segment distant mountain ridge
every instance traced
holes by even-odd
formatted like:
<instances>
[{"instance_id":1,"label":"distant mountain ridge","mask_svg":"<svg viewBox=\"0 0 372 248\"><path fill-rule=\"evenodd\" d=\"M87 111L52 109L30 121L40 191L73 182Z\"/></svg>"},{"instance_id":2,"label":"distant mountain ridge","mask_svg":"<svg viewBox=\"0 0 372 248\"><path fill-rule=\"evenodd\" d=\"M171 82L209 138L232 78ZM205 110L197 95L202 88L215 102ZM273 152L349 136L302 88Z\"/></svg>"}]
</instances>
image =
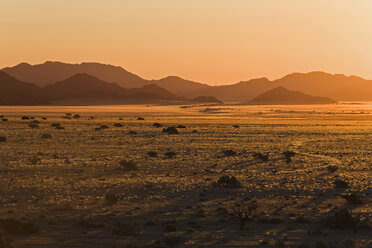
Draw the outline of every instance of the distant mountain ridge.
<instances>
[{"instance_id":1,"label":"distant mountain ridge","mask_svg":"<svg viewBox=\"0 0 372 248\"><path fill-rule=\"evenodd\" d=\"M257 97L252 100L248 101L247 104L271 104L275 105L280 104L291 104L295 105L310 104L333 104L337 102L329 98L325 97L312 96L299 91L291 91L283 87L278 87L263 93Z\"/></svg>"},{"instance_id":2,"label":"distant mountain ridge","mask_svg":"<svg viewBox=\"0 0 372 248\"><path fill-rule=\"evenodd\" d=\"M41 87L31 83L23 82L0 70L0 105L96 105L119 104L174 104L197 103L214 103L219 102L218 99L205 97L202 96L200 99L189 99L178 96L154 84L149 84L139 88L126 89L121 87L115 83L109 83L86 73L79 73L59 82Z\"/></svg>"},{"instance_id":3,"label":"distant mountain ridge","mask_svg":"<svg viewBox=\"0 0 372 248\"><path fill-rule=\"evenodd\" d=\"M180 78L181 77L171 76L157 80L147 80L127 71L121 67L96 63L67 64L60 62L49 62L37 65L31 65L23 63L13 67L9 67L2 69L5 72L21 81L30 82L42 86L55 83L66 79L78 73L86 73L96 77L106 82L115 82L120 86L126 88L140 88L146 85L154 84L177 96L187 98L193 98L201 96L213 96L223 101L240 102L244 102L250 100L267 91L281 86L289 90L294 90L303 92L307 94L325 97L329 97L338 101L372 101L372 80L367 80L354 76L347 76L340 74L331 74L323 72L295 73L289 74L279 79L270 81L266 78L260 78L229 85L213 86Z\"/></svg>"}]
</instances>

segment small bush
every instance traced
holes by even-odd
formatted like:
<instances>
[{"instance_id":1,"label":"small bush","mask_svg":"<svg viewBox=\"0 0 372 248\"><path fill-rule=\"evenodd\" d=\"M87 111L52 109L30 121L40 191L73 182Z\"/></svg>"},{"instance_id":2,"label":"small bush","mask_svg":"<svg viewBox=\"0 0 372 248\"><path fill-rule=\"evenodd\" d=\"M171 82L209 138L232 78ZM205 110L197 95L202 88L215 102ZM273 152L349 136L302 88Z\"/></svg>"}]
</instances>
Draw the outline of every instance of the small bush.
<instances>
[{"instance_id":1,"label":"small bush","mask_svg":"<svg viewBox=\"0 0 372 248\"><path fill-rule=\"evenodd\" d=\"M337 211L330 216L325 220L325 226L336 229L354 229L359 221L357 218L353 217L352 212L351 210L343 209Z\"/></svg>"},{"instance_id":2,"label":"small bush","mask_svg":"<svg viewBox=\"0 0 372 248\"><path fill-rule=\"evenodd\" d=\"M260 152L255 152L254 154L253 152L253 157L260 160L264 161L264 162L268 161L269 157L269 156L268 152L267 154L263 154Z\"/></svg>"},{"instance_id":3,"label":"small bush","mask_svg":"<svg viewBox=\"0 0 372 248\"><path fill-rule=\"evenodd\" d=\"M22 115L21 120L29 120L31 118L28 116L23 116Z\"/></svg>"},{"instance_id":4,"label":"small bush","mask_svg":"<svg viewBox=\"0 0 372 248\"><path fill-rule=\"evenodd\" d=\"M296 155L296 153L292 151L287 151L283 152L283 154L284 155L286 159L286 163L290 163L292 161L292 157Z\"/></svg>"},{"instance_id":5,"label":"small bush","mask_svg":"<svg viewBox=\"0 0 372 248\"><path fill-rule=\"evenodd\" d=\"M172 134L178 134L178 131L176 127L166 127L168 128L164 128L162 131L163 133Z\"/></svg>"},{"instance_id":6,"label":"small bush","mask_svg":"<svg viewBox=\"0 0 372 248\"><path fill-rule=\"evenodd\" d=\"M334 184L336 188L341 188L345 189L349 188L349 187L348 183L342 180L336 179L338 180L336 180L332 183Z\"/></svg>"},{"instance_id":7,"label":"small bush","mask_svg":"<svg viewBox=\"0 0 372 248\"><path fill-rule=\"evenodd\" d=\"M7 122L9 120L6 118L2 118L3 123L4 122Z\"/></svg>"},{"instance_id":8,"label":"small bush","mask_svg":"<svg viewBox=\"0 0 372 248\"><path fill-rule=\"evenodd\" d=\"M36 124L29 124L29 127L33 129L36 129L40 127Z\"/></svg>"},{"instance_id":9,"label":"small bush","mask_svg":"<svg viewBox=\"0 0 372 248\"><path fill-rule=\"evenodd\" d=\"M152 157L157 157L158 156L157 152L153 151L149 151L148 153L147 151L147 156Z\"/></svg>"},{"instance_id":10,"label":"small bush","mask_svg":"<svg viewBox=\"0 0 372 248\"><path fill-rule=\"evenodd\" d=\"M40 228L33 223L31 222L26 222L15 220L11 218L10 218L5 219L0 221L0 226L3 231L8 234L9 234L32 235L37 234L40 232Z\"/></svg>"},{"instance_id":11,"label":"small bush","mask_svg":"<svg viewBox=\"0 0 372 248\"><path fill-rule=\"evenodd\" d=\"M45 133L41 135L41 138L44 139L51 139L52 137L52 135L47 133Z\"/></svg>"},{"instance_id":12,"label":"small bush","mask_svg":"<svg viewBox=\"0 0 372 248\"><path fill-rule=\"evenodd\" d=\"M57 127L62 126L58 123L53 123L52 122L51 127Z\"/></svg>"},{"instance_id":13,"label":"small bush","mask_svg":"<svg viewBox=\"0 0 372 248\"><path fill-rule=\"evenodd\" d=\"M236 177L232 176L230 177L226 175L222 175L215 184L215 186L219 187L232 188L239 188L243 186L241 184Z\"/></svg>"},{"instance_id":14,"label":"small bush","mask_svg":"<svg viewBox=\"0 0 372 248\"><path fill-rule=\"evenodd\" d=\"M153 123L153 125L152 126L157 128L161 128L163 126L159 123Z\"/></svg>"},{"instance_id":15,"label":"small bush","mask_svg":"<svg viewBox=\"0 0 372 248\"><path fill-rule=\"evenodd\" d=\"M182 129L182 128L186 128L186 126L184 125L178 125L177 128Z\"/></svg>"},{"instance_id":16,"label":"small bush","mask_svg":"<svg viewBox=\"0 0 372 248\"><path fill-rule=\"evenodd\" d=\"M248 207L244 208L245 207L240 207L234 208L234 214L237 219L238 219L240 226L239 230L244 230L245 228L245 224L252 219L256 215L257 205L256 203L251 203Z\"/></svg>"},{"instance_id":17,"label":"small bush","mask_svg":"<svg viewBox=\"0 0 372 248\"><path fill-rule=\"evenodd\" d=\"M342 196L349 204L362 204L362 202L358 195L354 194L356 193L352 193L350 194L346 194Z\"/></svg>"},{"instance_id":18,"label":"small bush","mask_svg":"<svg viewBox=\"0 0 372 248\"><path fill-rule=\"evenodd\" d=\"M130 135L136 135L138 133L135 131L131 130L127 133Z\"/></svg>"},{"instance_id":19,"label":"small bush","mask_svg":"<svg viewBox=\"0 0 372 248\"><path fill-rule=\"evenodd\" d=\"M35 165L40 163L41 162L41 158L37 156L32 157L30 160L29 160L32 165Z\"/></svg>"},{"instance_id":20,"label":"small bush","mask_svg":"<svg viewBox=\"0 0 372 248\"><path fill-rule=\"evenodd\" d=\"M75 119L79 119L80 117L80 115L76 114L72 117Z\"/></svg>"},{"instance_id":21,"label":"small bush","mask_svg":"<svg viewBox=\"0 0 372 248\"><path fill-rule=\"evenodd\" d=\"M233 125L234 128L239 128L241 126L237 125Z\"/></svg>"},{"instance_id":22,"label":"small bush","mask_svg":"<svg viewBox=\"0 0 372 248\"><path fill-rule=\"evenodd\" d=\"M100 129L108 129L110 128L106 125L102 125L101 124Z\"/></svg>"},{"instance_id":23,"label":"small bush","mask_svg":"<svg viewBox=\"0 0 372 248\"><path fill-rule=\"evenodd\" d=\"M6 142L7 140L8 139L4 136L0 136L0 142Z\"/></svg>"},{"instance_id":24,"label":"small bush","mask_svg":"<svg viewBox=\"0 0 372 248\"><path fill-rule=\"evenodd\" d=\"M119 127L123 127L123 124L120 123L116 123L112 126Z\"/></svg>"},{"instance_id":25,"label":"small bush","mask_svg":"<svg viewBox=\"0 0 372 248\"><path fill-rule=\"evenodd\" d=\"M55 129L60 130L66 129L62 126L56 126Z\"/></svg>"},{"instance_id":26,"label":"small bush","mask_svg":"<svg viewBox=\"0 0 372 248\"><path fill-rule=\"evenodd\" d=\"M327 170L331 173L333 173L337 171L338 169L338 167L336 166L331 166L331 165L327 167Z\"/></svg>"},{"instance_id":27,"label":"small bush","mask_svg":"<svg viewBox=\"0 0 372 248\"><path fill-rule=\"evenodd\" d=\"M135 162L131 161L129 161L124 159L120 161L120 164L122 168L123 169L128 171L137 170L137 166Z\"/></svg>"},{"instance_id":28,"label":"small bush","mask_svg":"<svg viewBox=\"0 0 372 248\"><path fill-rule=\"evenodd\" d=\"M227 150L223 151L223 153L225 157L234 156L237 154L235 151L231 150Z\"/></svg>"},{"instance_id":29,"label":"small bush","mask_svg":"<svg viewBox=\"0 0 372 248\"><path fill-rule=\"evenodd\" d=\"M137 120L144 120L144 118L142 117L138 117Z\"/></svg>"},{"instance_id":30,"label":"small bush","mask_svg":"<svg viewBox=\"0 0 372 248\"><path fill-rule=\"evenodd\" d=\"M176 156L177 154L175 152L171 151L167 152L164 154L164 155L168 157L168 158L172 158Z\"/></svg>"}]
</instances>

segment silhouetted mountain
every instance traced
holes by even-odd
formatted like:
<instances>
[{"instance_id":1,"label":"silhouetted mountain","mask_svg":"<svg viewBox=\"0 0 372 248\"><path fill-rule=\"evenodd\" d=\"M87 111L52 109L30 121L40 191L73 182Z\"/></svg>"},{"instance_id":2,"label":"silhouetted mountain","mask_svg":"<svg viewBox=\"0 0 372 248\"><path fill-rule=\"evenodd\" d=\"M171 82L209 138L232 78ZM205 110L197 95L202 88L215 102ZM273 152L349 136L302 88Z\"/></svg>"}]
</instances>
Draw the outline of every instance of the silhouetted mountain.
<instances>
[{"instance_id":1,"label":"silhouetted mountain","mask_svg":"<svg viewBox=\"0 0 372 248\"><path fill-rule=\"evenodd\" d=\"M14 67L5 68L2 70L22 81L31 82L40 85L50 84L64 80L78 73L87 73L100 79L107 82L114 82L125 88L140 88L146 85L155 84L175 95L186 98L193 98L205 95L211 95L225 101L232 101L239 102L254 98L263 93L271 89L282 86L290 90L297 90L305 92L309 94L332 98L341 101L368 100L372 101L372 80L367 80L354 76L349 77L339 74L330 74L322 72L298 73L290 74L278 80L270 81L265 78L254 79L230 85L214 86L186 80L176 76L172 76L157 80L146 80L127 71L120 67L95 63L68 64L57 62L46 62L46 63L34 66L24 63L18 65Z\"/></svg>"},{"instance_id":2,"label":"silhouetted mountain","mask_svg":"<svg viewBox=\"0 0 372 248\"><path fill-rule=\"evenodd\" d=\"M29 83L22 82L15 78L9 75L4 72L0 71L0 105L33 105L48 104L48 100L44 97L41 91L41 88L36 85Z\"/></svg>"},{"instance_id":3,"label":"silhouetted mountain","mask_svg":"<svg viewBox=\"0 0 372 248\"><path fill-rule=\"evenodd\" d=\"M266 92L260 95L252 100L247 102L249 104L327 104L338 103L330 98L313 96L303 93L299 91L291 91L283 87L277 87Z\"/></svg>"},{"instance_id":4,"label":"silhouetted mountain","mask_svg":"<svg viewBox=\"0 0 372 248\"><path fill-rule=\"evenodd\" d=\"M213 96L200 96L192 99L191 100L192 102L205 103L220 103L218 104L224 103L215 97Z\"/></svg>"},{"instance_id":5,"label":"silhouetted mountain","mask_svg":"<svg viewBox=\"0 0 372 248\"><path fill-rule=\"evenodd\" d=\"M71 77L76 74L81 73L87 73L107 82L115 82L125 88L141 87L147 84L147 81L127 71L121 67L97 63L90 63L72 64L48 61L42 64L32 65L26 63L22 63L16 66L2 69L5 72L12 76L13 76L22 81L30 82L38 85L43 86L61 81Z\"/></svg>"}]
</instances>

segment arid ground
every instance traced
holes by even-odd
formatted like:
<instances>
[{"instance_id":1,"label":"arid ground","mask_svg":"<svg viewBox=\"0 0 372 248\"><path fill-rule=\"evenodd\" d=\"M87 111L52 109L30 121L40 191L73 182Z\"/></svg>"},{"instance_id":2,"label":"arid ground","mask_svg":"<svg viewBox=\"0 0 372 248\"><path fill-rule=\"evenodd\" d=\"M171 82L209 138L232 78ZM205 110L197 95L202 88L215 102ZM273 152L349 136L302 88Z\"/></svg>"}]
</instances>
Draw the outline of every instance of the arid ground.
<instances>
[{"instance_id":1,"label":"arid ground","mask_svg":"<svg viewBox=\"0 0 372 248\"><path fill-rule=\"evenodd\" d=\"M112 106L90 107L0 107L0 172L0 247L95 247L99 248L172 247L372 247L372 104L338 104L334 105L284 106ZM176 127L178 134L163 132L166 127ZM246 221L242 231L239 216Z\"/></svg>"}]
</instances>

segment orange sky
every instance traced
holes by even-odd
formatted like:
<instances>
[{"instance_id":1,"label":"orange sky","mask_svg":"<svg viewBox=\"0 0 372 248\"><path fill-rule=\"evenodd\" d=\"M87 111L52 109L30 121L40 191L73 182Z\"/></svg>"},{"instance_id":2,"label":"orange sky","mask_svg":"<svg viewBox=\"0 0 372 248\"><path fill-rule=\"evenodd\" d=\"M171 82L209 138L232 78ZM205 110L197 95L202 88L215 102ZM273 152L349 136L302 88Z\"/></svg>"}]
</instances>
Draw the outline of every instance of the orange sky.
<instances>
[{"instance_id":1,"label":"orange sky","mask_svg":"<svg viewBox=\"0 0 372 248\"><path fill-rule=\"evenodd\" d=\"M24 61L33 64L49 60L71 62L94 61L122 66L130 71L148 79L159 78L169 75L176 75L189 79L214 84L235 82L252 78L265 76L274 79L295 71L306 72L314 70L321 70L333 73L353 74L372 79L372 0L175 0L0 0L0 67L11 66Z\"/></svg>"}]
</instances>

